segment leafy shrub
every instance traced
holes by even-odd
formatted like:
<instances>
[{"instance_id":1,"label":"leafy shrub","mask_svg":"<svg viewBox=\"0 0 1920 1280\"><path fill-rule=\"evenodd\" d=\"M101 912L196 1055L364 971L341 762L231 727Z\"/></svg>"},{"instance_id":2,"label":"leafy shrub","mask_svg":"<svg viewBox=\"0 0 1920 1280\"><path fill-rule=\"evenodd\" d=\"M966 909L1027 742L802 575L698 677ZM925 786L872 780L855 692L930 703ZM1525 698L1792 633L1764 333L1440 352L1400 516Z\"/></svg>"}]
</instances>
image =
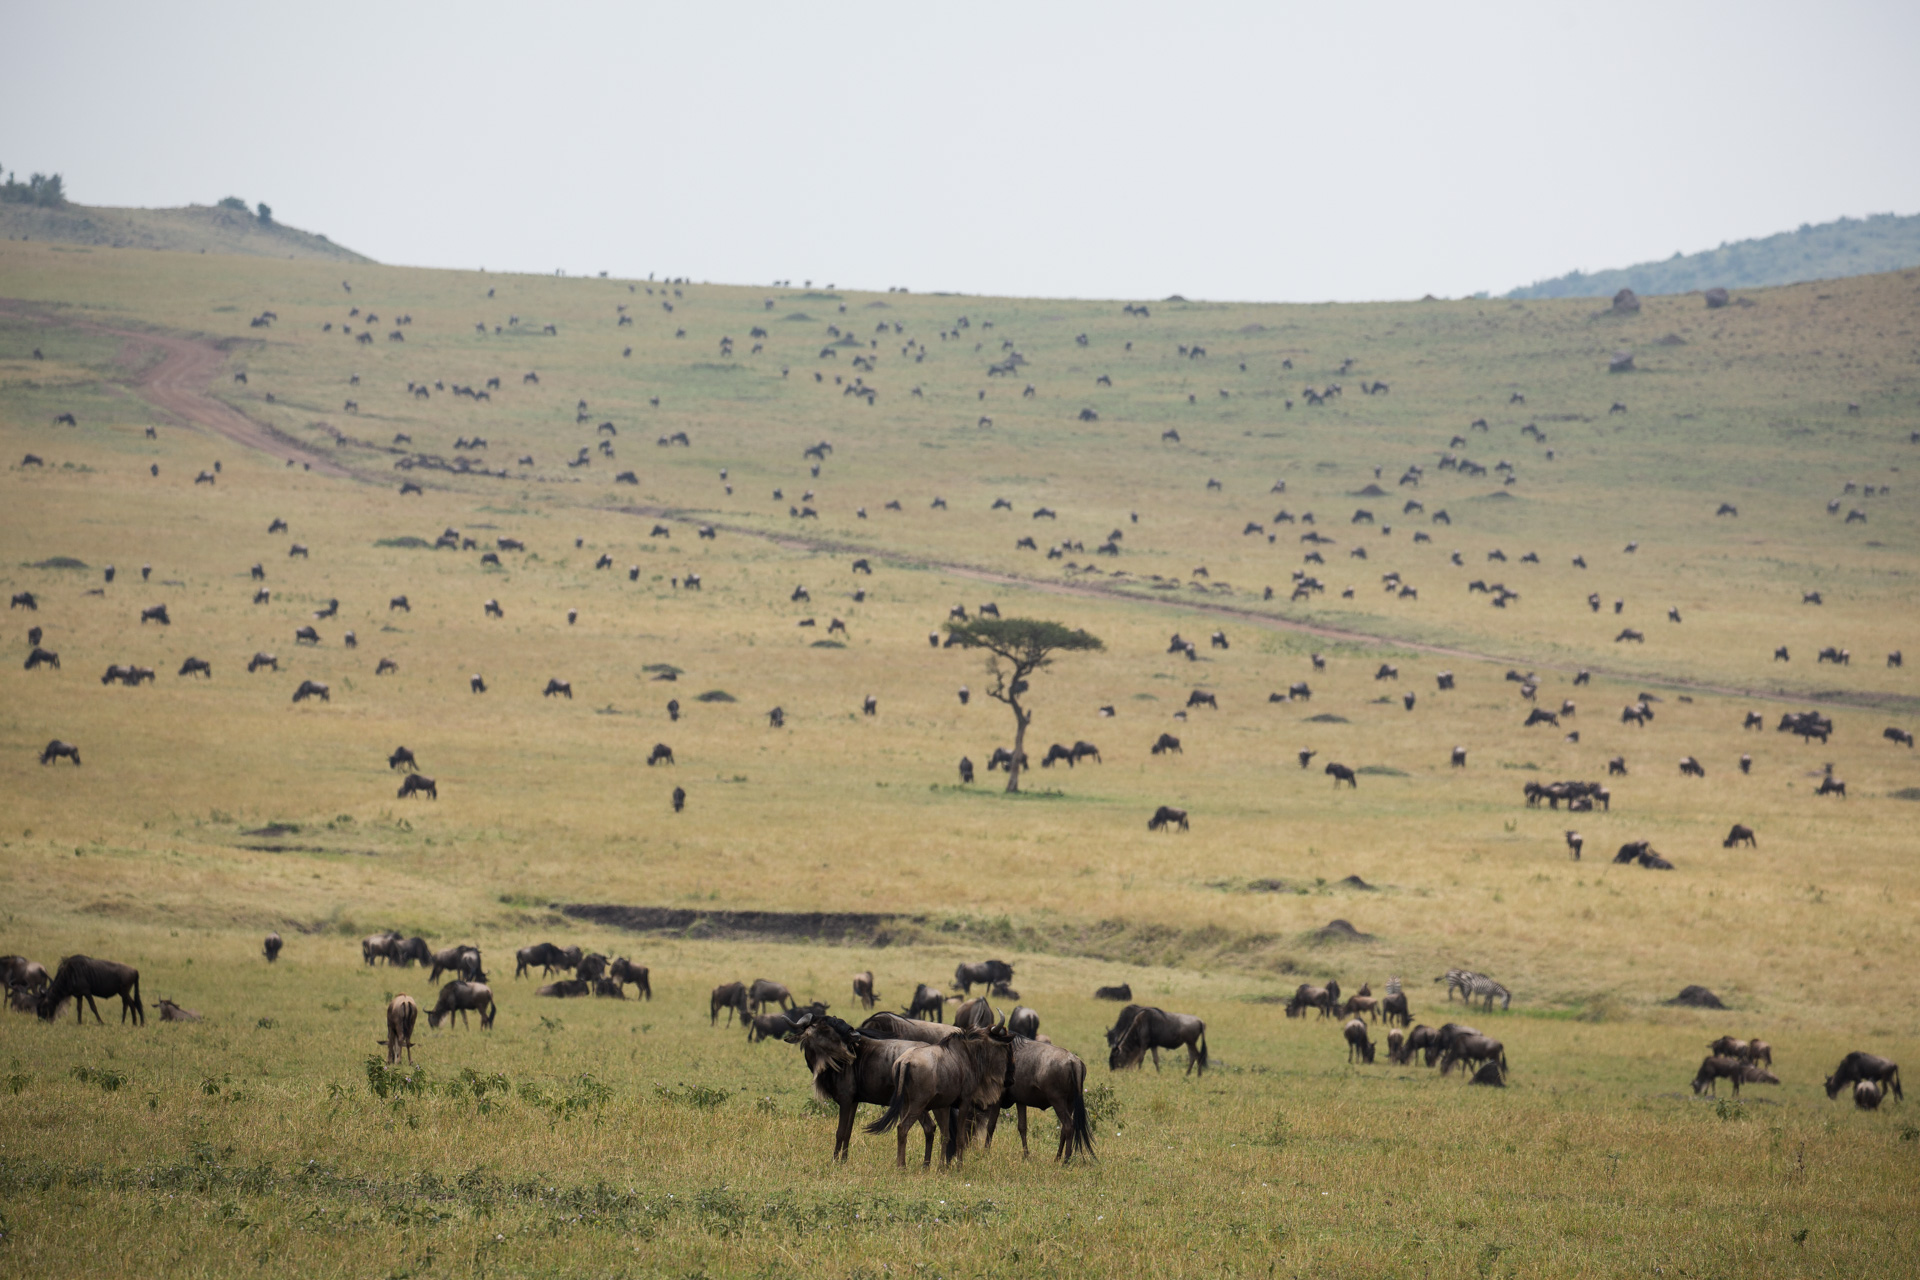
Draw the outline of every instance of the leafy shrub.
<instances>
[{"instance_id":1,"label":"leafy shrub","mask_svg":"<svg viewBox=\"0 0 1920 1280\"><path fill-rule=\"evenodd\" d=\"M109 1068L89 1067L82 1065L71 1069L71 1076L82 1083L95 1084L105 1092L114 1093L129 1080L127 1075Z\"/></svg>"},{"instance_id":2,"label":"leafy shrub","mask_svg":"<svg viewBox=\"0 0 1920 1280\"><path fill-rule=\"evenodd\" d=\"M730 1096L728 1090L700 1084L688 1085L684 1083L675 1088L657 1084L654 1089L655 1095L663 1101L683 1104L698 1110L712 1110L726 1102Z\"/></svg>"}]
</instances>

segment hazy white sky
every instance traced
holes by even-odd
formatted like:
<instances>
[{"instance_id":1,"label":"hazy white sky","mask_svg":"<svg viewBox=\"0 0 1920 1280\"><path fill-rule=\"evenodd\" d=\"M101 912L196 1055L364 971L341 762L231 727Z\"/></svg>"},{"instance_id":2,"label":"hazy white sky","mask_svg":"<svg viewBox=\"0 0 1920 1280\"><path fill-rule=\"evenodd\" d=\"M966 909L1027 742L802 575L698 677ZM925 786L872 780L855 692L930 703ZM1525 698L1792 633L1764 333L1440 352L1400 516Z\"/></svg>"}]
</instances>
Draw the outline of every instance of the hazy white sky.
<instances>
[{"instance_id":1,"label":"hazy white sky","mask_svg":"<svg viewBox=\"0 0 1920 1280\"><path fill-rule=\"evenodd\" d=\"M1321 300L1496 292L1569 270L1616 266L1847 215L1920 210L1920 5L1910 0L1711 3L962 4L523 3L21 3L7 4L8 67L0 82L0 165L64 173L73 199L107 205L206 204L233 193L388 263L764 282L775 279L1030 295Z\"/></svg>"}]
</instances>

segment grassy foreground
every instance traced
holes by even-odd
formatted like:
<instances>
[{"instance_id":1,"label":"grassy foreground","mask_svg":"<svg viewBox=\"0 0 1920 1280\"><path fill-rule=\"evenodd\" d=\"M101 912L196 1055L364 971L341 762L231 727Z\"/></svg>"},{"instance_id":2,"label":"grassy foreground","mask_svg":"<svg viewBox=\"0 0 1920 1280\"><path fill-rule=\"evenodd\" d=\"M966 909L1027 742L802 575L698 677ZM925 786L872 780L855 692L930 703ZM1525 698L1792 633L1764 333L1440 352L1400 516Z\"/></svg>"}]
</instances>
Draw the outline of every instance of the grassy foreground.
<instances>
[{"instance_id":1,"label":"grassy foreground","mask_svg":"<svg viewBox=\"0 0 1920 1280\"><path fill-rule=\"evenodd\" d=\"M1707 314L1697 298L1650 299L1638 318L1594 317L1592 303L1267 307L959 299L417 272L295 263L8 243L1 255L0 382L0 581L40 602L8 616L15 661L0 670L0 951L117 957L207 1021L134 1031L0 1018L10 1117L0 1141L2 1256L12 1271L357 1274L1108 1274L1148 1266L1180 1274L1850 1274L1911 1270L1917 1128L1906 1107L1859 1115L1818 1083L1849 1048L1919 1062L1910 820L1920 769L1881 729L1916 726L1911 670L1883 661L1913 637L1916 514L1900 486L1911 432L1913 273L1755 293L1755 306ZM1092 1067L1100 1161L1071 1169L1016 1158L1010 1128L951 1173L895 1173L890 1138L860 1137L840 1170L795 1052L698 1022L715 982L767 975L849 1013L847 974L871 966L888 1003L988 953L1014 961L1023 1002ZM1407 981L1420 1021L1447 1020L1430 978L1452 964L1488 971L1515 990L1514 1009L1471 1019L1507 1044L1512 1087L1473 1090L1421 1068L1351 1067L1328 1024L1286 1021L1271 1000L1302 980ZM956 602L1088 628L1108 646L1038 677L1032 750L1088 738L1105 762L1031 773L1026 797L1004 797L984 761L1011 733L976 658L925 641ZM357 937L385 926L484 947L503 1007L495 1030L424 1032L413 1088L365 1072L390 991L432 1000L423 974L362 967ZM565 902L898 914L888 947L604 933L555 912ZM230 345L216 392L277 435L252 450L153 413L135 389L150 352L103 329L198 334ZM1125 979L1143 1000L1207 1019L1214 1072L1109 1075L1093 987ZM537 1001L510 977L512 948L545 937L652 964L655 1003ZM1721 1107L1685 1089L1709 1039L1726 1032L1770 1039L1782 1081ZM1601 777L1620 754L1610 811L1575 815L1522 805L1524 782ZM404 742L439 783L440 801L397 801L385 754ZM1530 727L1510 666L1539 673L1538 706L1579 705L1560 728ZM1837 724L1825 748L1772 730L1780 712L1820 706ZM1516 483L1436 467L1456 433L1473 459L1514 463ZM413 456L474 457L505 479L393 466ZM1610 866L1614 848L1647 838L1677 870ZM1666 1008L1684 983L1711 986L1731 1013ZM21 671L30 624L63 659L60 671ZM153 687L101 686L109 662L154 666ZM1159 803L1194 815L1185 836L1144 830ZM1333 540L1311 565L1283 506ZM299 446L347 474L288 468L269 449ZM81 744L84 767L35 762L51 737ZM479 384L502 378L485 404L405 383ZM984 373L1009 340L1029 360L1009 380ZM1503 611L1465 586L1479 577L1521 592ZM1323 577L1326 594L1287 602L1294 569ZM1661 699L1644 730L1618 720L1643 691ZM1359 767L1359 789L1333 791L1321 765ZM501 535L526 541L496 568L477 559ZM1733 821L1758 830L1757 850L1720 847ZM306 678L331 684L329 703L289 703ZM480 542L471 552L431 549L446 526ZM279 966L257 957L266 929L289 938ZM1171 631L1202 642L1196 662L1165 652ZM1811 795L1830 761L1848 799ZM1639 353L1635 375L1604 373L1618 347ZM213 662L211 681L174 675L188 655ZM165 601L172 626L139 625L138 609ZM1173 717L1196 687L1221 705ZM1346 390L1308 409L1302 385ZM1367 939L1324 941L1337 917ZM1267 700L1306 679L1311 702ZM1380 590L1397 570L1419 599Z\"/></svg>"}]
</instances>

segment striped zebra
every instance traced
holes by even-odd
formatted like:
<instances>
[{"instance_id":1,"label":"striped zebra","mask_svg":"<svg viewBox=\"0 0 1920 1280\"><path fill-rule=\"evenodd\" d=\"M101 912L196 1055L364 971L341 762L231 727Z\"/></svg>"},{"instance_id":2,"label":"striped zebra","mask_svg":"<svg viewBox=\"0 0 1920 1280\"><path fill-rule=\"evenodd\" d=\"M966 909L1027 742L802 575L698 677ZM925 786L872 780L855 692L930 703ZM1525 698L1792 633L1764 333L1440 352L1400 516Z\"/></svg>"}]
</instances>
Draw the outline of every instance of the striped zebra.
<instances>
[{"instance_id":1,"label":"striped zebra","mask_svg":"<svg viewBox=\"0 0 1920 1280\"><path fill-rule=\"evenodd\" d=\"M1437 983L1444 983L1446 987L1446 999L1451 1002L1456 991L1465 999L1473 981L1481 976L1470 971L1459 969L1449 969L1445 974L1433 980Z\"/></svg>"},{"instance_id":2,"label":"striped zebra","mask_svg":"<svg viewBox=\"0 0 1920 1280\"><path fill-rule=\"evenodd\" d=\"M1490 1012L1493 1001L1497 998L1501 1001L1503 1010L1510 1006L1511 994L1504 986L1485 975L1466 970L1450 969L1447 973L1434 981L1447 984L1447 1001L1451 1001L1456 990L1460 993L1463 1002L1471 1005L1475 999L1483 999L1485 1008Z\"/></svg>"},{"instance_id":3,"label":"striped zebra","mask_svg":"<svg viewBox=\"0 0 1920 1280\"><path fill-rule=\"evenodd\" d=\"M1391 975L1388 980L1386 986L1386 992L1389 997L1403 994L1403 990L1400 977L1396 975Z\"/></svg>"}]
</instances>

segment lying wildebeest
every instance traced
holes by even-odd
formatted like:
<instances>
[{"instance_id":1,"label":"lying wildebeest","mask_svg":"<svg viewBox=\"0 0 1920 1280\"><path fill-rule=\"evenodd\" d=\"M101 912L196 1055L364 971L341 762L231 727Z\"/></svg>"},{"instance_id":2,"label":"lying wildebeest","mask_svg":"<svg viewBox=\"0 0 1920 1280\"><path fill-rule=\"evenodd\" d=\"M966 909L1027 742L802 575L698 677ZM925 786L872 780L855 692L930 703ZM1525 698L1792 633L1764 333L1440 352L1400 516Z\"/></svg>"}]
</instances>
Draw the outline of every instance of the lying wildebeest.
<instances>
[{"instance_id":1,"label":"lying wildebeest","mask_svg":"<svg viewBox=\"0 0 1920 1280\"><path fill-rule=\"evenodd\" d=\"M211 665L209 661L190 656L183 663L177 674L181 676L186 676L198 674L211 678Z\"/></svg>"},{"instance_id":2,"label":"lying wildebeest","mask_svg":"<svg viewBox=\"0 0 1920 1280\"><path fill-rule=\"evenodd\" d=\"M161 1022L196 1022L204 1020L199 1012L187 1009L168 998L157 999L156 1006Z\"/></svg>"},{"instance_id":3,"label":"lying wildebeest","mask_svg":"<svg viewBox=\"0 0 1920 1280\"><path fill-rule=\"evenodd\" d=\"M735 981L716 986L710 994L710 1025L718 1025L719 1014L722 1009L728 1010L728 1026L732 1025L736 1012L743 1023L751 1016L748 1009L746 983Z\"/></svg>"},{"instance_id":4,"label":"lying wildebeest","mask_svg":"<svg viewBox=\"0 0 1920 1280\"><path fill-rule=\"evenodd\" d=\"M862 1102L885 1106L894 1096L893 1069L898 1059L921 1043L854 1029L841 1019L830 1017L812 1018L792 1038L798 1043L812 1077L815 1097L825 1105L839 1108L839 1114L833 1158L846 1160L854 1120ZM931 1115L923 1115L920 1120L926 1139L926 1162L930 1164L935 1128Z\"/></svg>"},{"instance_id":5,"label":"lying wildebeest","mask_svg":"<svg viewBox=\"0 0 1920 1280\"><path fill-rule=\"evenodd\" d=\"M57 759L70 758L76 767L81 765L79 750L75 745L59 740L51 740L39 756L40 764L47 765Z\"/></svg>"},{"instance_id":6,"label":"lying wildebeest","mask_svg":"<svg viewBox=\"0 0 1920 1280\"><path fill-rule=\"evenodd\" d=\"M419 1012L418 1003L408 994L398 994L391 999L386 1011L387 1039L381 1042L387 1048L387 1063L397 1066L404 1051L408 1065L411 1065L411 1043Z\"/></svg>"},{"instance_id":7,"label":"lying wildebeest","mask_svg":"<svg viewBox=\"0 0 1920 1280\"><path fill-rule=\"evenodd\" d=\"M902 1011L902 1015L910 1019L920 1019L924 1015L931 1014L926 1020L937 1023L944 1023L944 1006L949 997L935 988L924 983L919 983L907 1007Z\"/></svg>"},{"instance_id":8,"label":"lying wildebeest","mask_svg":"<svg viewBox=\"0 0 1920 1280\"><path fill-rule=\"evenodd\" d=\"M1482 1064L1469 1079L1468 1084L1477 1086L1505 1087L1505 1073L1500 1063L1490 1061Z\"/></svg>"},{"instance_id":9,"label":"lying wildebeest","mask_svg":"<svg viewBox=\"0 0 1920 1280\"><path fill-rule=\"evenodd\" d=\"M1107 1034L1110 1050L1110 1071L1140 1066L1146 1054L1151 1052L1156 1070L1160 1069L1159 1050L1186 1047L1190 1055L1186 1075L1198 1070L1203 1076L1208 1063L1204 1021L1191 1015L1169 1013L1158 1008L1130 1005L1122 1010L1116 1024Z\"/></svg>"},{"instance_id":10,"label":"lying wildebeest","mask_svg":"<svg viewBox=\"0 0 1920 1280\"><path fill-rule=\"evenodd\" d=\"M1736 823L1732 827L1728 835L1723 842L1723 848L1732 848L1743 842L1753 848L1757 848L1757 844L1754 831L1743 824Z\"/></svg>"},{"instance_id":11,"label":"lying wildebeest","mask_svg":"<svg viewBox=\"0 0 1920 1280\"><path fill-rule=\"evenodd\" d=\"M592 984L588 979L563 979L539 986L534 993L536 997L565 998L577 998L589 996L592 990Z\"/></svg>"},{"instance_id":12,"label":"lying wildebeest","mask_svg":"<svg viewBox=\"0 0 1920 1280\"><path fill-rule=\"evenodd\" d=\"M1151 754L1156 756L1169 752L1179 753L1183 754L1179 739L1168 733L1162 732L1151 748Z\"/></svg>"},{"instance_id":13,"label":"lying wildebeest","mask_svg":"<svg viewBox=\"0 0 1920 1280\"><path fill-rule=\"evenodd\" d=\"M1164 829L1171 830L1177 825L1178 829L1183 831L1190 830L1187 811L1161 804L1150 819L1148 825L1148 830L1155 831Z\"/></svg>"},{"instance_id":14,"label":"lying wildebeest","mask_svg":"<svg viewBox=\"0 0 1920 1280\"><path fill-rule=\"evenodd\" d=\"M1330 763L1325 766L1324 773L1333 777L1336 789L1341 782L1345 782L1352 788L1357 789L1357 780L1354 770L1340 763Z\"/></svg>"},{"instance_id":15,"label":"lying wildebeest","mask_svg":"<svg viewBox=\"0 0 1920 1280\"><path fill-rule=\"evenodd\" d=\"M1097 988L1094 994L1095 999L1119 1002L1130 1002L1133 997L1129 983L1124 983L1116 986L1105 986Z\"/></svg>"},{"instance_id":16,"label":"lying wildebeest","mask_svg":"<svg viewBox=\"0 0 1920 1280\"><path fill-rule=\"evenodd\" d=\"M263 953L266 959L270 963L276 962L284 944L280 935L276 932L270 932L265 937L263 944Z\"/></svg>"},{"instance_id":17,"label":"lying wildebeest","mask_svg":"<svg viewBox=\"0 0 1920 1280\"><path fill-rule=\"evenodd\" d=\"M40 647L36 644L31 650L25 663L24 669L30 671L44 665L49 666L57 670L60 666L59 654Z\"/></svg>"},{"instance_id":18,"label":"lying wildebeest","mask_svg":"<svg viewBox=\"0 0 1920 1280\"><path fill-rule=\"evenodd\" d=\"M748 990L748 1004L752 1012L759 1013L770 1003L788 1011L797 1006L787 986L767 979L755 979Z\"/></svg>"},{"instance_id":19,"label":"lying wildebeest","mask_svg":"<svg viewBox=\"0 0 1920 1280\"><path fill-rule=\"evenodd\" d=\"M397 793L397 798L407 798L416 794L425 794L428 798L437 800L437 785L435 779L418 773L409 773L405 778Z\"/></svg>"},{"instance_id":20,"label":"lying wildebeest","mask_svg":"<svg viewBox=\"0 0 1920 1280\"><path fill-rule=\"evenodd\" d=\"M323 701L330 702L330 690L328 685L323 683L314 681L309 679L302 682L293 695L292 702L299 703L310 697L317 697Z\"/></svg>"},{"instance_id":21,"label":"lying wildebeest","mask_svg":"<svg viewBox=\"0 0 1920 1280\"><path fill-rule=\"evenodd\" d=\"M663 762L669 764L675 764L672 748L663 743L656 743L648 757L646 763L649 767Z\"/></svg>"},{"instance_id":22,"label":"lying wildebeest","mask_svg":"<svg viewBox=\"0 0 1920 1280\"><path fill-rule=\"evenodd\" d=\"M404 767L410 771L417 771L418 767L415 755L411 750L403 746L398 746L388 758L389 770Z\"/></svg>"},{"instance_id":23,"label":"lying wildebeest","mask_svg":"<svg viewBox=\"0 0 1920 1280\"><path fill-rule=\"evenodd\" d=\"M1758 1066L1739 1058L1712 1056L1703 1060L1691 1084L1694 1094L1717 1093L1717 1080L1727 1079L1732 1083L1734 1095L1737 1099L1742 1083L1758 1083L1779 1084L1778 1078Z\"/></svg>"},{"instance_id":24,"label":"lying wildebeest","mask_svg":"<svg viewBox=\"0 0 1920 1280\"><path fill-rule=\"evenodd\" d=\"M893 1095L885 1112L867 1127L868 1133L898 1132L897 1166L904 1168L907 1135L912 1126L931 1113L942 1132L945 1163L958 1158L967 1140L961 1126L971 1112L995 1108L1010 1085L1014 1070L1012 1036L1002 1028L966 1030L939 1044L916 1045L900 1056L893 1067Z\"/></svg>"},{"instance_id":25,"label":"lying wildebeest","mask_svg":"<svg viewBox=\"0 0 1920 1280\"><path fill-rule=\"evenodd\" d=\"M491 1029L497 1010L490 988L482 982L455 980L441 986L435 1008L428 1014L429 1026L436 1029L454 1013L459 1013L464 1026L470 1026L468 1011L481 1011L483 1029Z\"/></svg>"},{"instance_id":26,"label":"lying wildebeest","mask_svg":"<svg viewBox=\"0 0 1920 1280\"><path fill-rule=\"evenodd\" d=\"M1672 863L1651 849L1649 841L1634 841L1622 845L1614 859L1615 864L1627 864L1636 862L1644 868L1653 869L1673 869Z\"/></svg>"},{"instance_id":27,"label":"lying wildebeest","mask_svg":"<svg viewBox=\"0 0 1920 1280\"><path fill-rule=\"evenodd\" d=\"M40 994L37 1012L42 1019L52 1021L62 1004L71 998L74 1002L77 1025L83 1022L82 1000L94 1014L97 1024L104 1025L94 999L118 997L122 1000L122 1025L131 1014L136 1025L145 1025L145 1011L139 988L139 971L131 966L81 955L62 958L51 982Z\"/></svg>"},{"instance_id":28,"label":"lying wildebeest","mask_svg":"<svg viewBox=\"0 0 1920 1280\"><path fill-rule=\"evenodd\" d=\"M486 979L482 966L482 957L479 949L469 944L457 944L432 954L430 981L437 981L442 971L455 972L468 981L474 983L483 983Z\"/></svg>"},{"instance_id":29,"label":"lying wildebeest","mask_svg":"<svg viewBox=\"0 0 1920 1280\"><path fill-rule=\"evenodd\" d=\"M874 978L871 971L864 971L853 975L852 984L854 997L864 1010L872 1010L878 998L874 988Z\"/></svg>"},{"instance_id":30,"label":"lying wildebeest","mask_svg":"<svg viewBox=\"0 0 1920 1280\"><path fill-rule=\"evenodd\" d=\"M1898 1065L1887 1058L1859 1051L1853 1051L1846 1055L1833 1074L1826 1078L1824 1084L1829 1100L1834 1098L1842 1087L1858 1081L1872 1081L1890 1088L1895 1098L1904 1101Z\"/></svg>"},{"instance_id":31,"label":"lying wildebeest","mask_svg":"<svg viewBox=\"0 0 1920 1280\"><path fill-rule=\"evenodd\" d=\"M651 1000L650 971L648 966L635 963L625 957L616 957L607 968L607 978L619 986L624 997L624 986L629 983L636 984L636 997Z\"/></svg>"},{"instance_id":32,"label":"lying wildebeest","mask_svg":"<svg viewBox=\"0 0 1920 1280\"><path fill-rule=\"evenodd\" d=\"M1475 1033L1456 1034L1443 1052L1441 1063L1441 1074L1448 1074L1455 1063L1473 1064L1480 1063L1496 1063L1504 1076L1507 1068L1503 1045L1496 1039Z\"/></svg>"},{"instance_id":33,"label":"lying wildebeest","mask_svg":"<svg viewBox=\"0 0 1920 1280\"><path fill-rule=\"evenodd\" d=\"M1002 982L1010 982L1014 976L1014 968L1003 961L995 959L957 965L953 985L970 995L972 985L990 985Z\"/></svg>"},{"instance_id":34,"label":"lying wildebeest","mask_svg":"<svg viewBox=\"0 0 1920 1280\"><path fill-rule=\"evenodd\" d=\"M1349 1047L1348 1062L1352 1064L1357 1055L1367 1064L1372 1064L1375 1056L1375 1044L1369 1039L1366 1023L1358 1017L1349 1020L1342 1026L1342 1034Z\"/></svg>"}]
</instances>

